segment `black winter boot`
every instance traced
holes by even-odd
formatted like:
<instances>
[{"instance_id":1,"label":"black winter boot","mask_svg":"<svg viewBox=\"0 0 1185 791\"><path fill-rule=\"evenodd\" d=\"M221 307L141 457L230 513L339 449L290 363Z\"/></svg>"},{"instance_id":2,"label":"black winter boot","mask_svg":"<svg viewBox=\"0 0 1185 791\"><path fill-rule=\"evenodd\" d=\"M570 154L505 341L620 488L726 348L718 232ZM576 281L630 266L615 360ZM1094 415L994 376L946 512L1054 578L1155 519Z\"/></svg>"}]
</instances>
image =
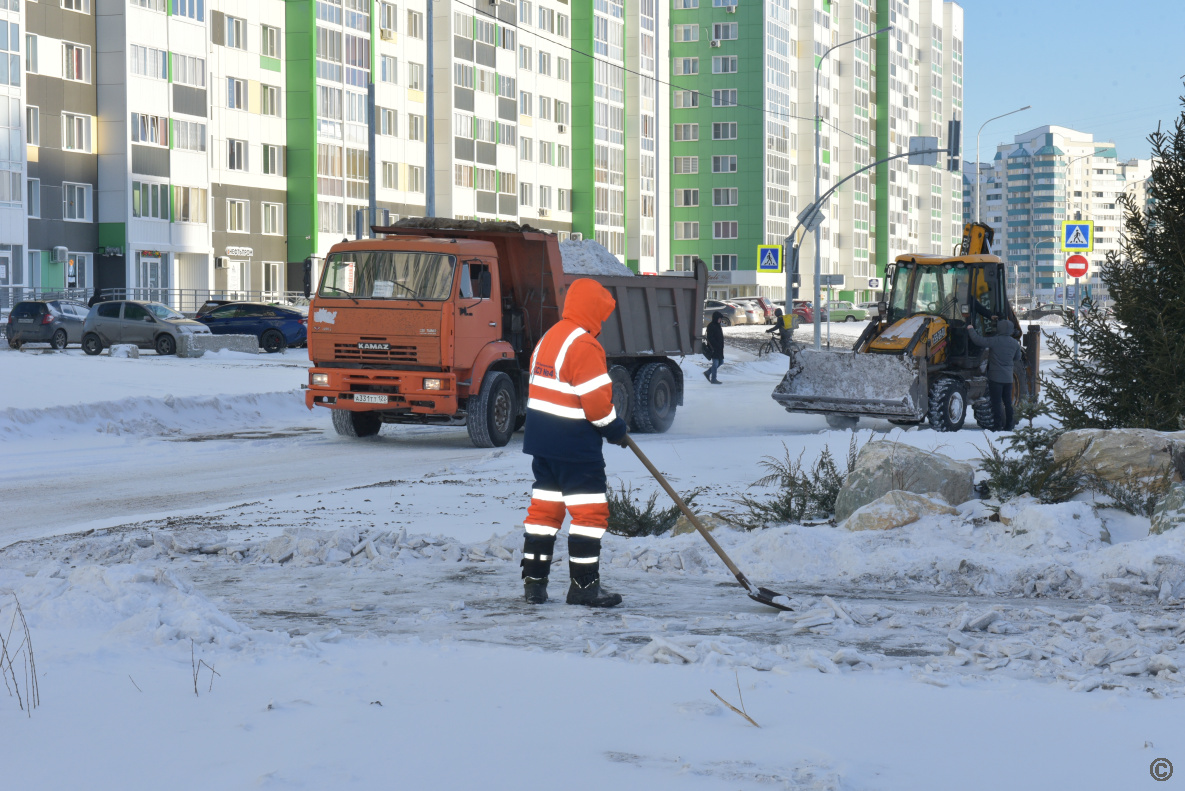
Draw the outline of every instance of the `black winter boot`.
<instances>
[{"instance_id":1,"label":"black winter boot","mask_svg":"<svg viewBox=\"0 0 1185 791\"><path fill-rule=\"evenodd\" d=\"M527 602L531 604L542 604L548 601L547 589L548 578L524 577L524 597Z\"/></svg>"},{"instance_id":2,"label":"black winter boot","mask_svg":"<svg viewBox=\"0 0 1185 791\"><path fill-rule=\"evenodd\" d=\"M622 604L622 595L613 593L601 588L599 577L583 584L573 577L567 594L566 603L572 605L581 605L590 607L609 608Z\"/></svg>"}]
</instances>

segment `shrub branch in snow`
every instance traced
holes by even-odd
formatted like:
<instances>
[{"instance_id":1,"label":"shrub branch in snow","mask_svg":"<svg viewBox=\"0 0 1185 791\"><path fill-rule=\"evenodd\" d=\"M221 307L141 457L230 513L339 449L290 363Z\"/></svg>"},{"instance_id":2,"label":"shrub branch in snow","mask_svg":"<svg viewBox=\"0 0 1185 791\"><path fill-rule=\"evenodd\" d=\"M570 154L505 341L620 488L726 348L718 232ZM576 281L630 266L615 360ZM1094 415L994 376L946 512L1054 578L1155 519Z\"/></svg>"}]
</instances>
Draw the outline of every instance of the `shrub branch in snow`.
<instances>
[{"instance_id":1,"label":"shrub branch in snow","mask_svg":"<svg viewBox=\"0 0 1185 791\"><path fill-rule=\"evenodd\" d=\"M784 457L780 459L770 456L763 458L759 465L768 473L751 485L778 489L773 496L763 501L745 494L736 502L746 508L747 514L741 518L741 524L750 530L782 523L797 523L805 519L828 519L834 514L836 500L848 475L855 469L858 449L854 433L850 441L845 470L841 471L829 447L825 447L809 471L803 467L801 452L797 458L791 458L789 449L783 443Z\"/></svg>"},{"instance_id":2,"label":"shrub branch in snow","mask_svg":"<svg viewBox=\"0 0 1185 791\"><path fill-rule=\"evenodd\" d=\"M11 593L14 606L12 617L6 633L0 632L0 677L3 677L9 695L17 698L18 706L31 717L32 710L40 704L38 679L31 635L21 604L15 593ZM18 675L17 660L21 661L20 674ZM24 693L22 697L22 678Z\"/></svg>"},{"instance_id":3,"label":"shrub branch in snow","mask_svg":"<svg viewBox=\"0 0 1185 791\"><path fill-rule=\"evenodd\" d=\"M680 509L673 504L664 510L657 507L658 493L653 491L647 501L644 509L638 506L639 499L633 486L621 481L618 490L608 488L607 495L609 510L608 532L616 535L632 537L661 535L670 531L676 523L681 513ZM684 501L690 508L703 489L697 489L682 496Z\"/></svg>"},{"instance_id":4,"label":"shrub branch in snow","mask_svg":"<svg viewBox=\"0 0 1185 791\"><path fill-rule=\"evenodd\" d=\"M1033 419L1050 415L1049 406L1043 402L1024 399L1016 408L1017 419L1028 421L1027 425L1017 428L1007 440L1008 448L1002 451L989 438L987 451L981 454L980 467L987 475L986 483L991 494L1003 501L1027 494L1047 504L1064 502L1085 490L1089 479L1082 466L1082 458L1089 447L1089 442L1074 455L1057 462L1054 457L1053 446L1066 429L1058 427L1039 428L1034 425Z\"/></svg>"}]
</instances>

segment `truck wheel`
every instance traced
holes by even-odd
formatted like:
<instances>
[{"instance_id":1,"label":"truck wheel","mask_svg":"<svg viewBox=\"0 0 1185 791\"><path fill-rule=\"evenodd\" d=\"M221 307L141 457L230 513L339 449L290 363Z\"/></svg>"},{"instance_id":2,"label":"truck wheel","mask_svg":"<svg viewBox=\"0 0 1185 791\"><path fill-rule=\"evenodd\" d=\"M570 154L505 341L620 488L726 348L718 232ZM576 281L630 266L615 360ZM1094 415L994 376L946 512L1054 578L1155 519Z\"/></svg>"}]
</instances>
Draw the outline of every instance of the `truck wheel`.
<instances>
[{"instance_id":1,"label":"truck wheel","mask_svg":"<svg viewBox=\"0 0 1185 791\"><path fill-rule=\"evenodd\" d=\"M661 362L651 362L641 367L634 378L635 408L632 417L632 429L638 433L661 433L667 431L673 423L677 407L676 400L676 383L674 375L666 364Z\"/></svg>"},{"instance_id":2,"label":"truck wheel","mask_svg":"<svg viewBox=\"0 0 1185 791\"><path fill-rule=\"evenodd\" d=\"M339 436L354 438L363 438L377 435L381 428L381 419L376 412L353 412L341 409L333 409L331 412L334 429Z\"/></svg>"},{"instance_id":3,"label":"truck wheel","mask_svg":"<svg viewBox=\"0 0 1185 791\"><path fill-rule=\"evenodd\" d=\"M982 398L972 403L971 407L978 427L986 431L993 431L998 430L996 425L989 398Z\"/></svg>"},{"instance_id":4,"label":"truck wheel","mask_svg":"<svg viewBox=\"0 0 1185 791\"><path fill-rule=\"evenodd\" d=\"M634 384L627 369L620 365L614 365L609 369L608 374L613 384L612 402L618 416L629 426L635 410L635 391Z\"/></svg>"},{"instance_id":5,"label":"truck wheel","mask_svg":"<svg viewBox=\"0 0 1185 791\"><path fill-rule=\"evenodd\" d=\"M486 448L505 446L514 432L518 408L515 390L510 377L502 372L489 372L484 379L478 397L470 399L467 421L467 427L470 438L475 447Z\"/></svg>"},{"instance_id":6,"label":"truck wheel","mask_svg":"<svg viewBox=\"0 0 1185 791\"><path fill-rule=\"evenodd\" d=\"M850 416L829 414L825 416L829 428L837 430L846 430L855 429L859 423L859 418Z\"/></svg>"},{"instance_id":7,"label":"truck wheel","mask_svg":"<svg viewBox=\"0 0 1185 791\"><path fill-rule=\"evenodd\" d=\"M82 346L86 354L92 356L99 355L103 349L103 345L99 336L94 333L89 333L83 336Z\"/></svg>"},{"instance_id":8,"label":"truck wheel","mask_svg":"<svg viewBox=\"0 0 1185 791\"><path fill-rule=\"evenodd\" d=\"M948 377L941 377L930 387L928 419L931 427L936 430L946 432L960 431L964 424L966 415L966 389L964 383L960 380Z\"/></svg>"}]
</instances>

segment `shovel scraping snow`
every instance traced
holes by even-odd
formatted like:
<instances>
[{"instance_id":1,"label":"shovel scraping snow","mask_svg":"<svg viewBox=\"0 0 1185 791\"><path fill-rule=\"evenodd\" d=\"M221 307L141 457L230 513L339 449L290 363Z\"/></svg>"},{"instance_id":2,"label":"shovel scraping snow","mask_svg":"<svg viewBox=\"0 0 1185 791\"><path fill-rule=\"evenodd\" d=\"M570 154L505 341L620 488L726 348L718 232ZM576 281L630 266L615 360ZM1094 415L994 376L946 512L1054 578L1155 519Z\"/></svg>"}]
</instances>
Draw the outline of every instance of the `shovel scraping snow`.
<instances>
[{"instance_id":1,"label":"shovel scraping snow","mask_svg":"<svg viewBox=\"0 0 1185 791\"><path fill-rule=\"evenodd\" d=\"M626 438L628 446L667 493L691 523L717 554L747 592L750 598L758 602L780 610L793 611L788 597L766 588L754 585L738 568L715 539L703 526L699 520L664 477L653 465L627 433Z\"/></svg>"}]
</instances>

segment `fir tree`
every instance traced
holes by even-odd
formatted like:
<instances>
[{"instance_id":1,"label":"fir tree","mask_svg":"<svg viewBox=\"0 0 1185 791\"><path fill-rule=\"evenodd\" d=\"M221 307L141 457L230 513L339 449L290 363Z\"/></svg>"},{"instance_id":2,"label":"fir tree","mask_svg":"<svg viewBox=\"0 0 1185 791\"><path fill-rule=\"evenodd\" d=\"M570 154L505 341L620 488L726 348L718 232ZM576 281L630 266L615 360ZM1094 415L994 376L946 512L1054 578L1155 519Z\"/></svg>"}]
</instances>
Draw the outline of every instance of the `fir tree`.
<instances>
[{"instance_id":1,"label":"fir tree","mask_svg":"<svg viewBox=\"0 0 1185 791\"><path fill-rule=\"evenodd\" d=\"M1105 316L1090 303L1068 321L1072 339L1050 337L1050 349L1058 356L1057 381L1047 381L1046 390L1053 410L1066 428L1148 428L1167 431L1185 427L1185 199L1185 109L1169 133L1159 129L1148 138L1152 148L1153 170L1147 182L1148 205L1141 209L1130 195L1120 196L1124 219L1119 252L1109 254L1099 273L1112 298L1112 317ZM1074 355L1073 338L1080 344L1078 355Z\"/></svg>"}]
</instances>

